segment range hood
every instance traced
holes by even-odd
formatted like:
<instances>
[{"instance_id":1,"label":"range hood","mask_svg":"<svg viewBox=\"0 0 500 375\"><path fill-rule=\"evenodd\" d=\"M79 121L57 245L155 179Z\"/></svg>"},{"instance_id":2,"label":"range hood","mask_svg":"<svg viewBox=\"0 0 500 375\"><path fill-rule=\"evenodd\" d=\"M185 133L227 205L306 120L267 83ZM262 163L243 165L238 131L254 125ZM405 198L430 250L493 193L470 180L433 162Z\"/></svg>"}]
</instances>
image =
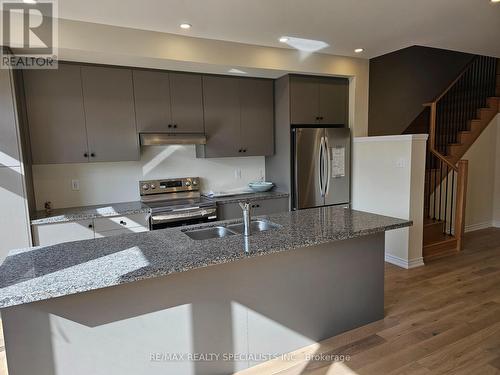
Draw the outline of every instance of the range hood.
<instances>
[{"instance_id":1,"label":"range hood","mask_svg":"<svg viewBox=\"0 0 500 375\"><path fill-rule=\"evenodd\" d=\"M183 144L196 144L201 145L206 144L206 138L205 134L199 133L140 133L140 145L143 146L164 145Z\"/></svg>"}]
</instances>

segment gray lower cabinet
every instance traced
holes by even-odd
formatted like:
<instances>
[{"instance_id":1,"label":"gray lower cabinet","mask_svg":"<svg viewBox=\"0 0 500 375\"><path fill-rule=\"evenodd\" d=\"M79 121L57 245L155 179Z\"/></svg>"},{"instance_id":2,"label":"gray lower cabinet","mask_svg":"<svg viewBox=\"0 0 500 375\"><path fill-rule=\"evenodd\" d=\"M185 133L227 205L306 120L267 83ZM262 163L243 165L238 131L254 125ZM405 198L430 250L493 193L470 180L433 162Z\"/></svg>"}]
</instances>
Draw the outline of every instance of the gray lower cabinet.
<instances>
[{"instance_id":1,"label":"gray lower cabinet","mask_svg":"<svg viewBox=\"0 0 500 375\"><path fill-rule=\"evenodd\" d=\"M252 201L252 216L264 215L268 215L283 212L289 211L289 200L286 196L285 198L267 199ZM222 204L218 204L218 219L221 220L238 219L242 217L242 210L238 203L226 203Z\"/></svg>"},{"instance_id":2,"label":"gray lower cabinet","mask_svg":"<svg viewBox=\"0 0 500 375\"><path fill-rule=\"evenodd\" d=\"M24 70L23 75L25 87L26 105L33 163L38 164L87 162L89 157L81 81L80 65L59 64L58 69L50 70Z\"/></svg>"},{"instance_id":3,"label":"gray lower cabinet","mask_svg":"<svg viewBox=\"0 0 500 375\"><path fill-rule=\"evenodd\" d=\"M233 77L203 76L203 85L205 130L208 144L197 147L197 157L220 157L243 156L272 155L274 151L274 97L272 80Z\"/></svg>"},{"instance_id":4,"label":"gray lower cabinet","mask_svg":"<svg viewBox=\"0 0 500 375\"><path fill-rule=\"evenodd\" d=\"M348 103L349 81L345 78L314 77L302 76L290 76L290 109L291 123L296 125L323 124L347 125L348 121Z\"/></svg>"},{"instance_id":5,"label":"gray lower cabinet","mask_svg":"<svg viewBox=\"0 0 500 375\"><path fill-rule=\"evenodd\" d=\"M88 143L91 161L128 161L139 160L139 145L135 120L134 97L132 78L132 71L128 69L87 66L83 66L81 70Z\"/></svg>"},{"instance_id":6,"label":"gray lower cabinet","mask_svg":"<svg viewBox=\"0 0 500 375\"><path fill-rule=\"evenodd\" d=\"M137 127L139 132L161 132L184 133L204 133L202 85L201 75L188 73L173 73L157 71L134 70L133 74Z\"/></svg>"}]
</instances>

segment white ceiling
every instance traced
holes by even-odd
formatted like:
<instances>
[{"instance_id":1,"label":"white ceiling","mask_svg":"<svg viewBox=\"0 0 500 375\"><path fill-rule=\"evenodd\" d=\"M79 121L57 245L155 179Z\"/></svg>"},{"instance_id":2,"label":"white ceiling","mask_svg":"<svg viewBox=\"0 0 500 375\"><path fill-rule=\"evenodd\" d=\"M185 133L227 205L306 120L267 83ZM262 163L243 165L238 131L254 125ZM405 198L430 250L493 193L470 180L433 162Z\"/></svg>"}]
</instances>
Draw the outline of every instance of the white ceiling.
<instances>
[{"instance_id":1,"label":"white ceiling","mask_svg":"<svg viewBox=\"0 0 500 375\"><path fill-rule=\"evenodd\" d=\"M277 41L283 35L324 41L330 45L322 53L370 58L413 45L421 45L500 57L500 3L492 3L487 0L185 0L59 0L59 17L69 19L214 39L268 46L290 48ZM178 27L183 21L194 25L190 30L183 30ZM360 47L366 50L361 54L354 54L353 50Z\"/></svg>"}]
</instances>

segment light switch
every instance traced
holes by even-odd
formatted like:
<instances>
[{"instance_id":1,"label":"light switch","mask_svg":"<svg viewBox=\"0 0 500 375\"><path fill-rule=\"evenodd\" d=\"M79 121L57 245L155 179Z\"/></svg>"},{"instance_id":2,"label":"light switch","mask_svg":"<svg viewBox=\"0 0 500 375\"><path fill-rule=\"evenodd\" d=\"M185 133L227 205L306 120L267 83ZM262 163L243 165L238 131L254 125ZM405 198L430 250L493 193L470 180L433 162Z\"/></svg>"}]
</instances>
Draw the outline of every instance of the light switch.
<instances>
[{"instance_id":1,"label":"light switch","mask_svg":"<svg viewBox=\"0 0 500 375\"><path fill-rule=\"evenodd\" d=\"M73 191L79 191L80 189L80 185L79 180L75 179L74 179L72 180L71 181L71 186Z\"/></svg>"}]
</instances>

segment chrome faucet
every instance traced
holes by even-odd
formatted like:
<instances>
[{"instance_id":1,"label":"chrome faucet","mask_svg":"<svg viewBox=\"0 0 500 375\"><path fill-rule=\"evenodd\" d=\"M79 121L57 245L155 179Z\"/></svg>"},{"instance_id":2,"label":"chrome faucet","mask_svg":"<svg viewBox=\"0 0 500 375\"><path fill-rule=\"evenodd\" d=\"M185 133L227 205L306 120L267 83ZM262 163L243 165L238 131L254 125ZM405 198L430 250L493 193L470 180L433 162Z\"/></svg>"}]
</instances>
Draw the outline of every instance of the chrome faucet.
<instances>
[{"instance_id":1,"label":"chrome faucet","mask_svg":"<svg viewBox=\"0 0 500 375\"><path fill-rule=\"evenodd\" d=\"M251 229L250 225L251 219L251 206L250 202L240 202L239 204L241 208L243 211L243 216L244 230L243 235L246 236L250 236L251 234Z\"/></svg>"}]
</instances>

